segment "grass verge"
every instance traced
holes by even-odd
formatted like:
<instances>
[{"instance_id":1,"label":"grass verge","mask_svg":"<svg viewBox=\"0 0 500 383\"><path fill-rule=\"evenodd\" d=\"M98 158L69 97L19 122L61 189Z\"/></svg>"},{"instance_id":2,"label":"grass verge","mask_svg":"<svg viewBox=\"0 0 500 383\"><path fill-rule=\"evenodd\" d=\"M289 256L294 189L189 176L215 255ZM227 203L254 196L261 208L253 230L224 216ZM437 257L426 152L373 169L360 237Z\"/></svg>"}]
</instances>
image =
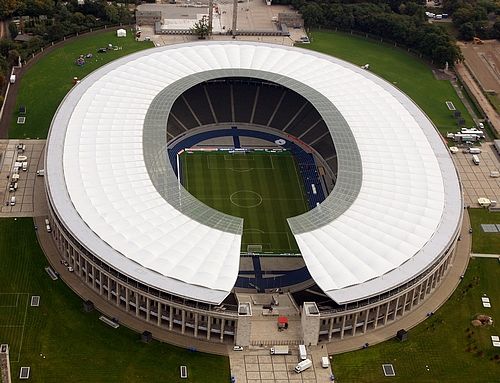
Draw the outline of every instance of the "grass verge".
<instances>
[{"instance_id":1,"label":"grass verge","mask_svg":"<svg viewBox=\"0 0 500 383\"><path fill-rule=\"evenodd\" d=\"M122 326L116 331L98 320L99 312L83 313L82 302L61 280L52 281L44 270L47 262L37 242L31 218L13 219L0 219L0 329L0 343L9 343L13 379L17 379L21 366L31 366L31 382L94 382L229 382L229 358L189 351L155 341L147 345L140 341L140 335ZM31 295L41 296L40 307L30 307L28 303ZM179 379L179 365L187 365L189 379Z\"/></svg>"},{"instance_id":2,"label":"grass verge","mask_svg":"<svg viewBox=\"0 0 500 383\"><path fill-rule=\"evenodd\" d=\"M500 289L498 289L498 281L500 277L500 263L495 259L483 259L471 259L464 278L448 302L432 316L420 325L409 331L409 339L404 342L390 340L366 349L335 356L332 364L338 383L351 382L432 382L496 382L500 373L500 349L492 346L490 335L500 335L495 323L500 316ZM494 318L493 326L475 327L470 323L477 314L485 314ZM397 376L389 378L384 377L381 365L385 363L393 363ZM481 301L482 294L487 294L493 303L491 308L483 308Z\"/></svg>"},{"instance_id":3,"label":"grass verge","mask_svg":"<svg viewBox=\"0 0 500 383\"><path fill-rule=\"evenodd\" d=\"M473 121L462 102L449 81L437 80L428 65L402 49L372 40L344 33L329 31L315 31L311 34L312 42L307 48L331 55L358 65L370 64L370 70L399 88L418 104L434 123L442 134L457 131L457 125L453 116L446 106L445 101L452 101L457 109L461 111L467 126L473 126Z\"/></svg>"},{"instance_id":4,"label":"grass verge","mask_svg":"<svg viewBox=\"0 0 500 383\"><path fill-rule=\"evenodd\" d=\"M16 102L16 107L11 118L11 127L9 131L9 138L46 138L52 118L64 97L73 86L73 77L81 79L96 69L116 59L137 51L153 47L151 42L136 42L131 32L124 38L118 38L115 31L109 31L80 37L58 48L44 56L21 77L19 92ZM26 124L16 124L20 105L26 106ZM85 59L85 64L81 66L75 64L80 55L91 53L94 57ZM116 50L110 50L105 53L96 53L99 48L108 46L108 43L122 49Z\"/></svg>"},{"instance_id":5,"label":"grass verge","mask_svg":"<svg viewBox=\"0 0 500 383\"><path fill-rule=\"evenodd\" d=\"M486 209L482 208L469 208L469 213L471 224L473 230L472 243L472 252L480 254L500 254L500 233L485 233L481 228L480 224L500 224L500 213L496 212L490 212Z\"/></svg>"}]
</instances>

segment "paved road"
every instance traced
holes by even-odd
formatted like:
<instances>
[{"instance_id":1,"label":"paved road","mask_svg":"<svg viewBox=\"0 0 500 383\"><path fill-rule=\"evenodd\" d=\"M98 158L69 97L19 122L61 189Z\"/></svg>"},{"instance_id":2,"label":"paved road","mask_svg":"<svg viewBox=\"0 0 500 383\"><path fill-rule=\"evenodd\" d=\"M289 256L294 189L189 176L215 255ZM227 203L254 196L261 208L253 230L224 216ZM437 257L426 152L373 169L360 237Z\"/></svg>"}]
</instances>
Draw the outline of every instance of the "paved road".
<instances>
[{"instance_id":1,"label":"paved road","mask_svg":"<svg viewBox=\"0 0 500 383\"><path fill-rule=\"evenodd\" d=\"M464 64L460 63L455 64L455 69L460 78L469 89L473 96L477 101L483 110L490 122L494 130L500 135L500 116L484 95L481 90Z\"/></svg>"}]
</instances>

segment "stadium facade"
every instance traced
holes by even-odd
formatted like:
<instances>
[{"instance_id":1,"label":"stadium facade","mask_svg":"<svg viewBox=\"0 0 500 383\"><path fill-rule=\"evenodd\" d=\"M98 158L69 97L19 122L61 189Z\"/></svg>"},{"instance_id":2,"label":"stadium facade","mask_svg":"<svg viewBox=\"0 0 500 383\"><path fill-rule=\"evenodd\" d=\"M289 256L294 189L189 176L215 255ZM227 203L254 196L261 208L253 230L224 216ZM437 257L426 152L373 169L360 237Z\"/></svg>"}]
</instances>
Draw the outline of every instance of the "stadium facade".
<instances>
[{"instance_id":1,"label":"stadium facade","mask_svg":"<svg viewBox=\"0 0 500 383\"><path fill-rule=\"evenodd\" d=\"M422 303L438 286L452 264L464 209L458 176L445 144L430 121L406 95L374 74L338 59L301 49L247 42L205 42L170 46L140 52L111 63L89 75L66 96L53 120L46 148L45 179L54 239L63 257L87 287L123 311L167 331L174 331L201 339L245 345L252 344L252 317L258 315L252 302L239 300L237 281L239 275L243 221L210 208L189 194L178 182L175 165L169 160L168 150L183 137L189 137L193 132L223 129L236 124L298 143L316 156L335 182L325 199L307 213L287 219L312 283L328 303L307 299L297 302L301 313L302 341L313 344L365 333L397 320ZM250 103L243 97L245 85L237 79L246 79L252 87L279 85L278 100L266 119L257 105L274 105L270 102L252 95L253 108L236 109L237 102ZM231 80L231 113L217 112L222 97L210 100L208 88L223 82ZM197 102L194 89L202 83L208 102ZM293 297L298 287L280 286L280 292ZM274 92L258 90L254 94Z\"/></svg>"}]
</instances>

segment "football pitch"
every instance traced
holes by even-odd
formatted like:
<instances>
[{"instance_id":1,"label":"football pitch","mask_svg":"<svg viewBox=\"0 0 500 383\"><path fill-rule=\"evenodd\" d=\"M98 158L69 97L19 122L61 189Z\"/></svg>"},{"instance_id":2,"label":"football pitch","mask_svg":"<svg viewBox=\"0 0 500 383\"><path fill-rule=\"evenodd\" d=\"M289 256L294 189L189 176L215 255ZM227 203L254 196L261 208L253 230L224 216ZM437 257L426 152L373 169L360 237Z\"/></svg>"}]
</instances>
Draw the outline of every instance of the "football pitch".
<instances>
[{"instance_id":1,"label":"football pitch","mask_svg":"<svg viewBox=\"0 0 500 383\"><path fill-rule=\"evenodd\" d=\"M181 156L181 179L184 187L193 195L208 206L230 215L244 218L244 224L241 251L246 253L249 249L255 252L276 254L281 253L299 253L298 247L286 221L287 218L302 214L308 210L303 183L291 152L239 152L231 153L224 151L185 151Z\"/></svg>"}]
</instances>

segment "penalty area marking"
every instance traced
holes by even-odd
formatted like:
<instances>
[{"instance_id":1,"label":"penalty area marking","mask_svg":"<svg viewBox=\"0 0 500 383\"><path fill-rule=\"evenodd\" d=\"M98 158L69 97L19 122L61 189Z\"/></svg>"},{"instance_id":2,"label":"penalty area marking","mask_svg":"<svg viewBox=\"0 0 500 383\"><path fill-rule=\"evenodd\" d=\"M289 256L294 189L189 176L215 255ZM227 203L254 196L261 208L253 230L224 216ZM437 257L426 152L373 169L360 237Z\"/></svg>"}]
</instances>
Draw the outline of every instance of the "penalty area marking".
<instances>
[{"instance_id":1,"label":"penalty area marking","mask_svg":"<svg viewBox=\"0 0 500 383\"><path fill-rule=\"evenodd\" d=\"M230 196L230 200L232 204L238 207L245 208L251 208L256 207L262 204L263 200L262 196L258 193L253 191L247 190L242 190L234 192ZM257 201L256 203L245 205L240 204L234 201L234 199L241 203L245 201ZM239 197L238 198L238 194L244 194L245 193L249 195L249 197ZM255 197L250 197L251 196L257 196L257 200Z\"/></svg>"},{"instance_id":2,"label":"penalty area marking","mask_svg":"<svg viewBox=\"0 0 500 383\"><path fill-rule=\"evenodd\" d=\"M21 328L21 336L17 358L17 360L11 359L11 363L12 362L18 363L20 360L20 356L22 349L24 338L24 334L26 326L26 321L28 312L28 308L30 303L30 294L26 293L2 293L1 295L17 295L16 306L12 306L8 307L4 306L6 308L22 308L22 304L24 303L24 312L22 324L18 323L19 324L0 324L0 327L5 328ZM21 296L25 298L24 302L19 302L19 297Z\"/></svg>"}]
</instances>

